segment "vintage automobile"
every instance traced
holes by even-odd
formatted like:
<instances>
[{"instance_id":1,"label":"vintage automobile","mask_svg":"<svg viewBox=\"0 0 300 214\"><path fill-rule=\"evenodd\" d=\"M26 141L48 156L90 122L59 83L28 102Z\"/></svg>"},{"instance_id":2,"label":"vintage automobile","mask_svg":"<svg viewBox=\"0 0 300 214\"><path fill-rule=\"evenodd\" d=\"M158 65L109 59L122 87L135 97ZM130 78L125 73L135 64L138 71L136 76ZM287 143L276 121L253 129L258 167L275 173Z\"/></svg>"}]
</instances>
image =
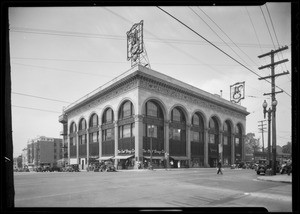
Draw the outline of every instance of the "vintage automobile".
<instances>
[{"instance_id":1,"label":"vintage automobile","mask_svg":"<svg viewBox=\"0 0 300 214\"><path fill-rule=\"evenodd\" d=\"M272 167L272 160L270 161L265 160L267 159L260 159L258 164L257 171L256 169L257 174L263 173L266 174L267 170L267 169L271 169ZM280 166L279 161L276 161L276 173L279 173L280 171Z\"/></svg>"},{"instance_id":2,"label":"vintage automobile","mask_svg":"<svg viewBox=\"0 0 300 214\"><path fill-rule=\"evenodd\" d=\"M68 166L64 167L62 171L67 172L79 172L80 170L79 169L79 165L77 164L72 164L70 165L66 165Z\"/></svg>"},{"instance_id":3,"label":"vintage automobile","mask_svg":"<svg viewBox=\"0 0 300 214\"><path fill-rule=\"evenodd\" d=\"M258 175L261 173L265 173L268 167L268 161L265 159L260 159L258 162L256 167L255 170Z\"/></svg>"},{"instance_id":4,"label":"vintage automobile","mask_svg":"<svg viewBox=\"0 0 300 214\"><path fill-rule=\"evenodd\" d=\"M292 163L293 162L289 161L288 162L281 165L280 170L280 174L290 174L292 171Z\"/></svg>"}]
</instances>

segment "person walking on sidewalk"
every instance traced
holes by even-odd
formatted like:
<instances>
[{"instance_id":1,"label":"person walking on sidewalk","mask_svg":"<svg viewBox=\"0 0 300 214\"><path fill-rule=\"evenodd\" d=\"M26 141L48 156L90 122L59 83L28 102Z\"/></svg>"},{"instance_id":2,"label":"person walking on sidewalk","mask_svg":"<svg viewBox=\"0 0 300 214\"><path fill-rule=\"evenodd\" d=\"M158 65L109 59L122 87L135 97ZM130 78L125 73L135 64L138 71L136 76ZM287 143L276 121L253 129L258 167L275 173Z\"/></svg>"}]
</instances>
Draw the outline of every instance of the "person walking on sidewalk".
<instances>
[{"instance_id":1,"label":"person walking on sidewalk","mask_svg":"<svg viewBox=\"0 0 300 214\"><path fill-rule=\"evenodd\" d=\"M221 167L222 167L221 161L219 161L217 165L218 170L217 173L218 175L219 173L223 174Z\"/></svg>"}]
</instances>

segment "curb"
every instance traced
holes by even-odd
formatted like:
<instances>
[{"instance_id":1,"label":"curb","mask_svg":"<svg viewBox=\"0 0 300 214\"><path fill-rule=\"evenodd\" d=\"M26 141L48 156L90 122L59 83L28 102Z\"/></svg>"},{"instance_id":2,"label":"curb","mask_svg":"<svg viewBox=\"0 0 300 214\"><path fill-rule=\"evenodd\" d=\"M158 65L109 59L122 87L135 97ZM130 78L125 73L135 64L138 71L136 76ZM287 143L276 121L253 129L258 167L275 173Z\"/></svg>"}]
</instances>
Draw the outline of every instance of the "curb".
<instances>
[{"instance_id":1,"label":"curb","mask_svg":"<svg viewBox=\"0 0 300 214\"><path fill-rule=\"evenodd\" d=\"M291 181L287 181L279 180L265 179L264 179L257 177L257 180L266 181L274 182L287 183L291 184L293 182Z\"/></svg>"}]
</instances>

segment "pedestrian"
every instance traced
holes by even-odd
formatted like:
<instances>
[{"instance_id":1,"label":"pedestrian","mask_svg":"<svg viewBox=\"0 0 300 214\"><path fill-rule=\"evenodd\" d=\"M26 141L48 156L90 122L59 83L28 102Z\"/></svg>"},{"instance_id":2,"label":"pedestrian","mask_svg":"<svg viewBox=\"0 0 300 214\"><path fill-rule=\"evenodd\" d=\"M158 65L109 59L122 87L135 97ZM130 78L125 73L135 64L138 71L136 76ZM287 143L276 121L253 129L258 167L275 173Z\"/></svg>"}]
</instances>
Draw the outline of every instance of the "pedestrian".
<instances>
[{"instance_id":1,"label":"pedestrian","mask_svg":"<svg viewBox=\"0 0 300 214\"><path fill-rule=\"evenodd\" d=\"M221 161L219 161L217 165L218 170L217 173L218 175L219 173L223 174L221 167L222 167Z\"/></svg>"}]
</instances>

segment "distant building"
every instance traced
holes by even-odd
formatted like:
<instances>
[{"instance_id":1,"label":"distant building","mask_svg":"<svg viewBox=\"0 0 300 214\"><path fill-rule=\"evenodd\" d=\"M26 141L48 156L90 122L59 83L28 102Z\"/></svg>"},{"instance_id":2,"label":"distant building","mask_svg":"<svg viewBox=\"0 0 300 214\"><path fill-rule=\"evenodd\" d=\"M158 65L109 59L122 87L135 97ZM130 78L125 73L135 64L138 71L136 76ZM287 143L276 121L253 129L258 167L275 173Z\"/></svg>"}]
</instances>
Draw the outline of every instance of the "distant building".
<instances>
[{"instance_id":1,"label":"distant building","mask_svg":"<svg viewBox=\"0 0 300 214\"><path fill-rule=\"evenodd\" d=\"M58 160L62 158L62 153L61 149L62 145L62 139L56 138L51 138L42 136L28 142L27 147L27 158L28 166L36 167L39 166L47 165L52 166L56 165Z\"/></svg>"},{"instance_id":2,"label":"distant building","mask_svg":"<svg viewBox=\"0 0 300 214\"><path fill-rule=\"evenodd\" d=\"M13 158L13 164L14 162L13 166L14 164L14 169L21 169L22 167L22 157L20 154L20 156Z\"/></svg>"},{"instance_id":3,"label":"distant building","mask_svg":"<svg viewBox=\"0 0 300 214\"><path fill-rule=\"evenodd\" d=\"M23 149L22 152L21 157L22 155L22 168L28 167L28 160L27 147Z\"/></svg>"},{"instance_id":4,"label":"distant building","mask_svg":"<svg viewBox=\"0 0 300 214\"><path fill-rule=\"evenodd\" d=\"M72 104L66 107L59 119L63 126L64 142L68 142L68 158L70 163L80 164L80 168L84 169L90 162L97 160L114 159L116 167L125 169L136 168L139 163L147 165L152 157L154 168L173 167L214 167L220 159L224 165L229 165L235 162L244 160L244 142L246 126L246 117L249 113L246 108L192 86L181 81L140 65L138 65Z\"/></svg>"}]
</instances>

